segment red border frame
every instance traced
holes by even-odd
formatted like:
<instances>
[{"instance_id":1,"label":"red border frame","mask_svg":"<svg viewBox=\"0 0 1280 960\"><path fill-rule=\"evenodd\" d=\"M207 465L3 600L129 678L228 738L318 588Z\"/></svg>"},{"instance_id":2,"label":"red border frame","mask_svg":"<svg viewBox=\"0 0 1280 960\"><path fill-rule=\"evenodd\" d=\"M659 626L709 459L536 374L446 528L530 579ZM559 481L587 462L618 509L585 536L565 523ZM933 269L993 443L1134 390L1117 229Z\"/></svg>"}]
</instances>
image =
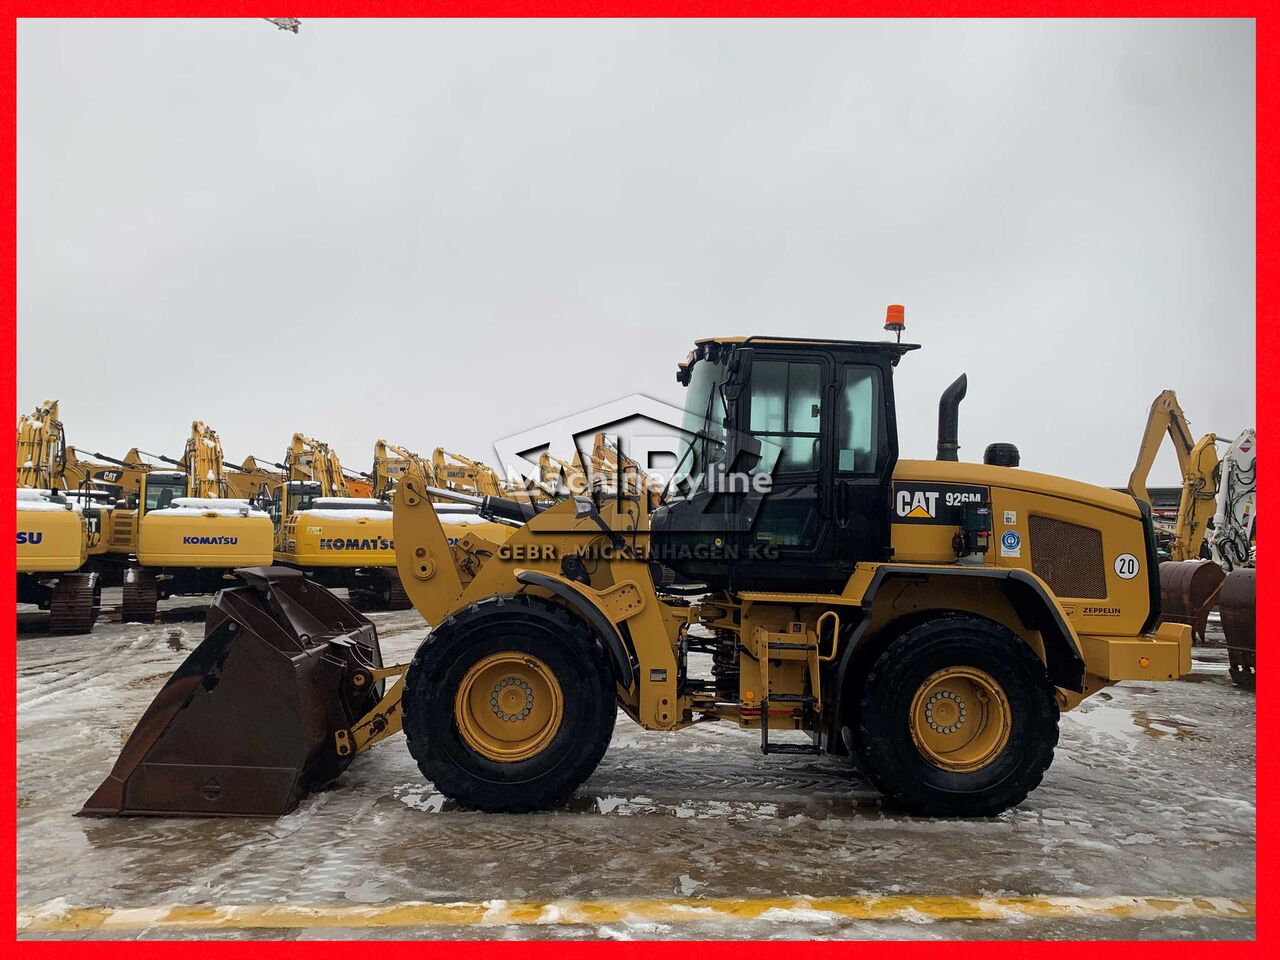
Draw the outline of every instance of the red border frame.
<instances>
[{"instance_id":1,"label":"red border frame","mask_svg":"<svg viewBox=\"0 0 1280 960\"><path fill-rule=\"evenodd\" d=\"M1279 115L1277 49L1280 9L1253 3L1197 3L1180 0L1028 0L947 0L933 4L911 0L857 3L834 0L694 0L639 3L614 0L438 0L434 2L304 3L301 10L273 10L258 3L110 2L30 2L15 2L0 24L0 56L9 93L3 100L2 186L5 221L0 257L12 266L4 272L5 311L0 349L0 383L9 422L16 422L16 19L20 17L168 17L247 16L284 12L306 17L372 14L379 16L578 16L699 17L721 16L884 17L1252 17L1256 23L1256 151L1257 221L1273 225L1278 205L1276 137L1260 118ZM1254 954L1276 939L1269 910L1276 856L1275 826L1259 807L1257 826L1257 939L1256 943L1103 942L1083 948L1131 958ZM844 943L768 942L699 943L701 958L731 957L755 946L775 956L827 956L854 951L884 955L926 950L977 951L994 956L1078 954L1078 944L1035 942ZM8 827L0 835L0 893L16 909L16 737L0 765L0 802ZM14 955L164 956L176 949L172 942L101 941L85 942L17 941L14 927ZM269 942L215 941L184 944L180 949L220 955L317 957L347 955L351 945L337 941ZM522 955L573 958L610 953L657 957L668 948L666 943L616 943L541 941L522 943ZM1280 336L1275 323L1257 323L1258 429L1269 434L1271 409L1280 398L1280 382L1266 377ZM1280 242L1273 230L1257 235L1257 317L1275 310L1276 260ZM4 678L1 728L16 732L16 627L4 619L4 641L0 651L0 677ZM1279 706L1271 697L1271 675L1264 669L1258 695L1257 726L1264 733L1276 732ZM1259 736L1258 792L1268 794L1278 776L1272 740ZM1259 622L1267 623L1274 608L1269 565L1260 570ZM480 941L451 941L435 949L457 955L483 954L492 948ZM1265 470L1259 490L1261 527L1270 529L1272 488ZM0 607L14 601L13 554L4 555L10 569L0 580ZM0 512L5 537L13 530L14 514Z\"/></svg>"}]
</instances>

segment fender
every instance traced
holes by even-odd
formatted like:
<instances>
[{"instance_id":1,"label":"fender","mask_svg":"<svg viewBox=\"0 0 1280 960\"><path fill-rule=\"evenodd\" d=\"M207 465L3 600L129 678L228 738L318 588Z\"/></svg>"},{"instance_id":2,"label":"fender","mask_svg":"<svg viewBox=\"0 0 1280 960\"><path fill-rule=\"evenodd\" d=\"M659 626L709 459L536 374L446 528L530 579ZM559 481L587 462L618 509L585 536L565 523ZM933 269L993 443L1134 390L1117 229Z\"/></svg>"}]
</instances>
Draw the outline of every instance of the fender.
<instances>
[{"instance_id":1,"label":"fender","mask_svg":"<svg viewBox=\"0 0 1280 960\"><path fill-rule=\"evenodd\" d=\"M946 576L981 577L998 581L1015 612L1026 628L1040 631L1044 642L1047 677L1056 687L1083 693L1085 664L1078 637L1041 580L1027 570L1004 568L967 568L885 564L877 568L862 598L864 615L851 631L835 671L834 708L830 713L830 725L825 732L829 750L839 743L838 726L842 711L842 696L855 654L863 645L871 622L870 607L879 588L888 581L901 576Z\"/></svg>"},{"instance_id":2,"label":"fender","mask_svg":"<svg viewBox=\"0 0 1280 960\"><path fill-rule=\"evenodd\" d=\"M521 570L516 573L516 580L520 583L545 589L561 599L595 630L610 655L615 679L623 688L630 689L634 683L634 671L628 646L618 628L594 595L595 591L556 575L534 570Z\"/></svg>"}]
</instances>

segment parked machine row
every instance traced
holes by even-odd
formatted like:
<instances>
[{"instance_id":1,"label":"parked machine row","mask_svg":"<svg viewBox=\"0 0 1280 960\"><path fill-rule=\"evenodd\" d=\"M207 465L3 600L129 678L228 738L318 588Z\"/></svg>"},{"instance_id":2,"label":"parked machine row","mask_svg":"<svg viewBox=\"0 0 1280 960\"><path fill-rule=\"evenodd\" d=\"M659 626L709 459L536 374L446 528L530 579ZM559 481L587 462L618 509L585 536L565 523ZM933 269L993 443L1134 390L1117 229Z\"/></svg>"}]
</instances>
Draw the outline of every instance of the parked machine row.
<instances>
[{"instance_id":1,"label":"parked machine row","mask_svg":"<svg viewBox=\"0 0 1280 960\"><path fill-rule=\"evenodd\" d=\"M409 605L396 570L389 496L399 478L412 463L451 490L488 492L497 475L482 464L438 451L430 464L382 439L377 442L372 474L352 474L327 444L295 432L282 463L247 458L239 467L225 462L218 432L195 420L181 458L132 450L120 458L95 452L90 460L68 444L56 401L48 401L20 419L18 430L18 600L49 609L51 632L88 633L97 615L103 586L121 586L120 619L125 622L153 622L159 600L179 595L209 595L240 581L236 569L276 564L297 569L327 586L347 589L354 602L371 609L403 609ZM475 526L492 538L502 533L467 507L452 507L441 512L460 534ZM433 469L433 464L467 463L467 473Z\"/></svg>"}]
</instances>

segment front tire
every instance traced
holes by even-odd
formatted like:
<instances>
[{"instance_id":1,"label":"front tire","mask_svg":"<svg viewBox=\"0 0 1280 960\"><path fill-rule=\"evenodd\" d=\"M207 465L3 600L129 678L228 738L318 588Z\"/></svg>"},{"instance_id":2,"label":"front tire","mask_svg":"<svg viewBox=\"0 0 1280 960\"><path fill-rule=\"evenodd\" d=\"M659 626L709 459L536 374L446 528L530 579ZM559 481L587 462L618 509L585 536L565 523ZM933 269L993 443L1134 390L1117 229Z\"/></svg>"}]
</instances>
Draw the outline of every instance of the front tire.
<instances>
[{"instance_id":1,"label":"front tire","mask_svg":"<svg viewBox=\"0 0 1280 960\"><path fill-rule=\"evenodd\" d=\"M611 739L617 707L614 681L603 649L587 626L557 605L525 595L490 598L474 604L443 622L419 648L405 676L403 725L410 751L424 776L443 794L464 805L487 812L524 812L553 808L563 803L595 770Z\"/></svg>"},{"instance_id":2,"label":"front tire","mask_svg":"<svg viewBox=\"0 0 1280 960\"><path fill-rule=\"evenodd\" d=\"M860 690L859 751L864 771L893 803L910 813L929 816L992 816L1021 803L1039 783L1051 763L1058 736L1059 710L1055 691L1038 656L1011 630L984 618L955 614L936 617L909 629L892 641L875 661Z\"/></svg>"}]
</instances>

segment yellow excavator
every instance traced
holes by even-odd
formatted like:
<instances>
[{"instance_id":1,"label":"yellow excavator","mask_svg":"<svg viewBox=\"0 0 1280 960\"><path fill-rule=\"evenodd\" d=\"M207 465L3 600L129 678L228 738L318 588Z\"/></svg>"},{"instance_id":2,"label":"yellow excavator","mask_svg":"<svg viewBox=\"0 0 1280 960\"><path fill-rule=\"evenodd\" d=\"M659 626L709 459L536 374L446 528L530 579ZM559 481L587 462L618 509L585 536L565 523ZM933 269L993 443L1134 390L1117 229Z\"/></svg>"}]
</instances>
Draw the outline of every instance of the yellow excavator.
<instances>
[{"instance_id":1,"label":"yellow excavator","mask_svg":"<svg viewBox=\"0 0 1280 960\"><path fill-rule=\"evenodd\" d=\"M448 490L455 490L485 496L502 496L508 492L496 470L481 462L446 450L442 447L436 447L432 454L431 463L431 475L435 485Z\"/></svg>"},{"instance_id":2,"label":"yellow excavator","mask_svg":"<svg viewBox=\"0 0 1280 960\"><path fill-rule=\"evenodd\" d=\"M66 457L65 436L56 401L45 401L31 414L20 417L17 433L16 600L50 611L50 632L62 634L90 632L96 619L102 586L98 572L87 568L89 556L103 551L102 520L107 509L84 492L67 494L63 473Z\"/></svg>"},{"instance_id":3,"label":"yellow excavator","mask_svg":"<svg viewBox=\"0 0 1280 960\"><path fill-rule=\"evenodd\" d=\"M178 469L168 470L151 468L140 474L138 491L130 494L112 511L108 551L123 565L121 615L122 622L153 622L159 600L173 596L212 594L235 580L234 568L270 564L272 557L272 527L267 514L253 507L247 500L229 496L220 441L216 432L200 421L194 421L182 459L156 456Z\"/></svg>"},{"instance_id":4,"label":"yellow excavator","mask_svg":"<svg viewBox=\"0 0 1280 960\"><path fill-rule=\"evenodd\" d=\"M1165 390L1152 402L1127 492L1145 503L1152 501L1147 488L1148 476L1166 435L1170 438L1181 475L1181 494L1174 523L1157 521L1157 534L1168 556L1160 566L1164 619L1191 624L1195 638L1203 642L1209 613L1218 604L1228 649L1230 673L1237 685L1251 689L1255 686L1256 658L1256 592L1252 542L1256 508L1255 478L1256 434L1252 428L1242 431L1234 440L1211 433L1195 438L1173 390ZM1217 445L1228 445L1220 458Z\"/></svg>"},{"instance_id":5,"label":"yellow excavator","mask_svg":"<svg viewBox=\"0 0 1280 960\"><path fill-rule=\"evenodd\" d=\"M430 465L424 467L424 474L430 483L449 491L481 496L502 497L528 503L537 502L543 504L554 502L554 497L538 485L529 487L503 479L495 469L480 461L437 447L433 452ZM547 468L555 461L548 457ZM436 498L436 502L445 502L440 498Z\"/></svg>"},{"instance_id":6,"label":"yellow excavator","mask_svg":"<svg viewBox=\"0 0 1280 960\"><path fill-rule=\"evenodd\" d=\"M260 463L253 455L244 459L240 465L226 464L228 471L225 477L228 493L232 497L250 500L256 498L264 487L270 489L284 480L283 466L275 463Z\"/></svg>"},{"instance_id":7,"label":"yellow excavator","mask_svg":"<svg viewBox=\"0 0 1280 960\"><path fill-rule=\"evenodd\" d=\"M146 713L82 814L276 815L336 778L360 755L398 732L433 789L469 808L512 813L562 805L590 775L609 746L618 710L646 729L672 732L719 720L756 732L763 753L829 754L852 760L899 809L926 816L992 816L1021 802L1050 768L1061 714L1117 680L1173 680L1191 670L1191 629L1161 621L1154 522L1148 505L1126 494L1018 468L1013 445L993 443L981 463L958 462L958 407L967 385L963 375L941 396L937 461L899 459L893 373L913 344L755 336L700 340L676 375L686 389L694 470L654 512L628 492L567 498L550 507L429 486L413 471L397 485L394 502L397 564L405 591L432 630L408 663L383 664L374 624L294 571L244 570L247 586L224 591L207 620L206 635ZM450 539L436 500L460 502L495 522L518 524L504 544L481 555ZM678 574L669 586L654 578L655 560ZM891 308L885 326L901 333L902 308ZM783 731L808 734L802 741L778 739Z\"/></svg>"},{"instance_id":8,"label":"yellow excavator","mask_svg":"<svg viewBox=\"0 0 1280 960\"><path fill-rule=\"evenodd\" d=\"M580 454L575 453L572 462L553 456L548 449L539 455L539 478L538 485L549 499L560 499L566 496L585 495L588 491L589 483Z\"/></svg>"},{"instance_id":9,"label":"yellow excavator","mask_svg":"<svg viewBox=\"0 0 1280 960\"><path fill-rule=\"evenodd\" d=\"M81 451L72 446L67 446L63 469L64 489L99 491L118 500L139 492L141 488L141 477L154 467L144 460L137 448L131 448L123 458L118 459L96 452L86 455L97 459L85 459Z\"/></svg>"},{"instance_id":10,"label":"yellow excavator","mask_svg":"<svg viewBox=\"0 0 1280 960\"><path fill-rule=\"evenodd\" d=\"M620 452L619 447L602 432L595 434L591 458L593 475L603 479L610 488L615 489L621 485L639 494L649 510L656 509L661 502L663 491L661 485L634 459Z\"/></svg>"},{"instance_id":11,"label":"yellow excavator","mask_svg":"<svg viewBox=\"0 0 1280 960\"><path fill-rule=\"evenodd\" d=\"M347 589L351 597L365 606L386 609L405 609L409 605L396 573L390 503L373 497L352 497L350 478L336 452L326 443L295 432L285 455L283 481L264 491L264 504L275 525L274 562L301 571L327 587Z\"/></svg>"},{"instance_id":12,"label":"yellow excavator","mask_svg":"<svg viewBox=\"0 0 1280 960\"><path fill-rule=\"evenodd\" d=\"M392 443L384 439L379 439L375 442L373 467L370 475L372 488L371 492L372 496L381 499L389 498L394 490L395 486L414 466L421 472L428 470L421 457L405 448Z\"/></svg>"}]
</instances>

